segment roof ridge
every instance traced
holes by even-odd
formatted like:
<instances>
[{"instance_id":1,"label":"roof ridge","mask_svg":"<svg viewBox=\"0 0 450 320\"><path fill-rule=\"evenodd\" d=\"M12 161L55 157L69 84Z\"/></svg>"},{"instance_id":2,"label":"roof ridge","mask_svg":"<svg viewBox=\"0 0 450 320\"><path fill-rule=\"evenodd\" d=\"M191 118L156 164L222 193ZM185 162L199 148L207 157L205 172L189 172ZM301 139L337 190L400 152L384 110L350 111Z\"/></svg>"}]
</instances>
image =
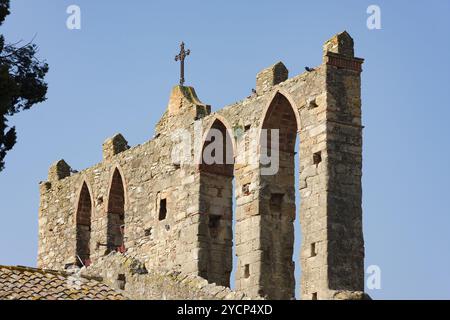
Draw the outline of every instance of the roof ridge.
<instances>
[{"instance_id":1,"label":"roof ridge","mask_svg":"<svg viewBox=\"0 0 450 320\"><path fill-rule=\"evenodd\" d=\"M27 300L107 300L115 300L130 299L127 293L99 280L101 277L82 276L79 272L72 273L65 270L51 270L22 266L6 266L0 265L0 295L1 299ZM85 281L85 279L91 279L95 281ZM28 289L33 286L33 290Z\"/></svg>"},{"instance_id":2,"label":"roof ridge","mask_svg":"<svg viewBox=\"0 0 450 320\"><path fill-rule=\"evenodd\" d=\"M16 266L12 266L0 265L0 269L4 269L13 270L24 272L27 271L31 272L35 272L43 274L47 274L60 275L66 277L67 277L71 276L77 272L72 273L67 271L61 270L46 269L31 267L18 265ZM103 278L99 276L91 276L83 275L80 273L78 273L80 277L85 279L88 280L93 280L104 283L103 282Z\"/></svg>"}]
</instances>

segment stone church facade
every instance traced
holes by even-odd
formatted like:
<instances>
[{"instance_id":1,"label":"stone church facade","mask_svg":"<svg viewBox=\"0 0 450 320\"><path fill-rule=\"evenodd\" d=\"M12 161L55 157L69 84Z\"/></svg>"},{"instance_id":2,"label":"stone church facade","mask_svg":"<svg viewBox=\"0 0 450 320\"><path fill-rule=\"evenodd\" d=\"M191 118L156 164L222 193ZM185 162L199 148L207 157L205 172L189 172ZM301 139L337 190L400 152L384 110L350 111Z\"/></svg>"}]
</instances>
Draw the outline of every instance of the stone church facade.
<instances>
[{"instance_id":1,"label":"stone church facade","mask_svg":"<svg viewBox=\"0 0 450 320\"><path fill-rule=\"evenodd\" d=\"M198 276L218 285L228 287L233 266L233 243L237 260L235 279L235 290L251 297L261 296L271 299L292 299L295 295L294 266L300 263L302 271L301 282L301 299L330 299L340 292L364 292L364 245L362 229L361 185L362 169L361 76L363 59L354 57L354 41L346 31L334 36L324 44L322 64L300 75L289 78L287 68L280 62L262 71L257 75L255 91L251 96L216 112L200 101L192 87L179 86L173 87L167 109L157 125L154 138L144 144L130 148L120 133L103 143L103 162L76 173L63 159L50 167L48 181L40 183L39 234L38 268L62 270L75 265L89 269L110 252L131 256L144 264L147 269L177 270L182 274ZM214 133L221 133L223 150L229 161L210 163L205 161L202 155L217 139ZM300 219L302 234L300 261L293 261L295 219ZM300 208L296 208L295 169L299 174ZM276 147L278 158L263 162L264 154L270 154ZM295 156L299 156L299 168L295 167ZM299 138L299 153L294 151ZM277 170L269 171L275 163Z\"/></svg>"}]
</instances>

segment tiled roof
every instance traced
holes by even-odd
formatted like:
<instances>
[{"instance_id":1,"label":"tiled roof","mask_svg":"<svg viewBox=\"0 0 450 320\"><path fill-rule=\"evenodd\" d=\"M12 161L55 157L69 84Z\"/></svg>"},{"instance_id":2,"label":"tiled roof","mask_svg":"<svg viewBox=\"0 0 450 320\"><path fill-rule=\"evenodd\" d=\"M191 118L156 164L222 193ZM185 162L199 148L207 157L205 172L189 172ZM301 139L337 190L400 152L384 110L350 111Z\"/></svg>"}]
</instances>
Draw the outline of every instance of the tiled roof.
<instances>
[{"instance_id":1,"label":"tiled roof","mask_svg":"<svg viewBox=\"0 0 450 320\"><path fill-rule=\"evenodd\" d=\"M123 300L127 298L122 293L108 286L101 282L101 278L87 277L81 277L71 273L22 267L0 266L0 300Z\"/></svg>"}]
</instances>

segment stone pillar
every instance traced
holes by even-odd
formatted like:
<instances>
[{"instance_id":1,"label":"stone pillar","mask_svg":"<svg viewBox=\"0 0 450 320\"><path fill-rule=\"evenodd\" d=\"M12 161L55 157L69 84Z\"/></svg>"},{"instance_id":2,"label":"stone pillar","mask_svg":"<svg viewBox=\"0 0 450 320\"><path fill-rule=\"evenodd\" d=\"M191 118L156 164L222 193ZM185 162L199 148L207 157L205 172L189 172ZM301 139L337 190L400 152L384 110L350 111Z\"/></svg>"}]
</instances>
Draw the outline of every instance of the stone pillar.
<instances>
[{"instance_id":1,"label":"stone pillar","mask_svg":"<svg viewBox=\"0 0 450 320\"><path fill-rule=\"evenodd\" d=\"M300 201L300 222L302 233L302 242L300 255L301 269L301 300L324 299L328 294L328 281L327 277L328 263L328 256L327 241L328 237L327 204L327 182L328 172L327 168L328 158L326 139L326 124L322 121L318 121L319 115L327 112L326 99L316 99L317 107L308 111L314 118L314 124L308 127L301 128L299 153L300 161L299 175Z\"/></svg>"},{"instance_id":2,"label":"stone pillar","mask_svg":"<svg viewBox=\"0 0 450 320\"><path fill-rule=\"evenodd\" d=\"M324 59L319 71L325 74L325 96L315 101L313 111L317 122L307 130L302 129L300 133L300 179L302 242L301 256L302 270L302 299L332 299L346 297L363 297L364 283L364 245L362 231L362 203L361 199L362 151L361 102L360 74L363 60L353 56L353 41L346 31L336 35L324 44Z\"/></svg>"},{"instance_id":3,"label":"stone pillar","mask_svg":"<svg viewBox=\"0 0 450 320\"><path fill-rule=\"evenodd\" d=\"M235 164L235 171L236 222L235 231L235 236L237 263L235 278L235 286L236 290L241 291L253 297L263 294L261 290L261 267L263 256L263 251L261 235L261 217L259 214L259 169L258 165L246 164Z\"/></svg>"},{"instance_id":4,"label":"stone pillar","mask_svg":"<svg viewBox=\"0 0 450 320\"><path fill-rule=\"evenodd\" d=\"M361 110L361 75L363 59L354 57L353 40L346 31L333 37L324 47L324 63L326 67L327 107L326 123L327 145L327 219L328 239L327 244L328 286L331 294L335 295L347 292L362 292L364 288L364 244L362 228L362 137Z\"/></svg>"}]
</instances>

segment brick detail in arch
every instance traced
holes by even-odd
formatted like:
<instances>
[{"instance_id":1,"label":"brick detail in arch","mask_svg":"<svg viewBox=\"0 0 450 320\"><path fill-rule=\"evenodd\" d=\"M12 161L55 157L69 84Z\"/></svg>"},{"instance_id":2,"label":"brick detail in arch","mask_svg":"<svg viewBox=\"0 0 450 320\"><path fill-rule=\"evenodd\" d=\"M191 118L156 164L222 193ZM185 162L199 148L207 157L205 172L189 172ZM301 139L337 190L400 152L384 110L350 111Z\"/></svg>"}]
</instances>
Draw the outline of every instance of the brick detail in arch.
<instances>
[{"instance_id":1,"label":"brick detail in arch","mask_svg":"<svg viewBox=\"0 0 450 320\"><path fill-rule=\"evenodd\" d=\"M271 146L271 129L279 129L279 143L280 151L294 153L297 133L298 128L297 127L296 117L291 105L287 98L278 92L275 96L266 114L262 128L267 130L267 146L269 150Z\"/></svg>"}]
</instances>

